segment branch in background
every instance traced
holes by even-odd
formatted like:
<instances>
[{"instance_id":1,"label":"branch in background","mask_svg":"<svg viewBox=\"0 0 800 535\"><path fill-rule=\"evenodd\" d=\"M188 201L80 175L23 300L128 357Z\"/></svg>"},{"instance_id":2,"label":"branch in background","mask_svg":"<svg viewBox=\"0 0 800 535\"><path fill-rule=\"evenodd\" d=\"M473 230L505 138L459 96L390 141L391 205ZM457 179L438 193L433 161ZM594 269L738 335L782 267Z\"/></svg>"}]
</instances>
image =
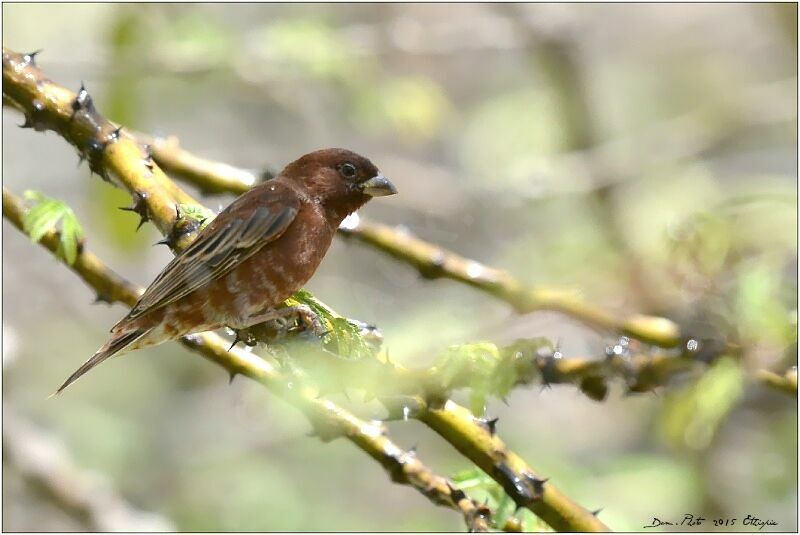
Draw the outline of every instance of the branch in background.
<instances>
[{"instance_id":1,"label":"branch in background","mask_svg":"<svg viewBox=\"0 0 800 535\"><path fill-rule=\"evenodd\" d=\"M228 351L228 342L211 332L184 337L182 344L225 368L231 375L242 374L260 383L302 411L313 424L320 438L327 440L340 436L345 437L382 465L395 482L412 486L436 504L450 507L462 513L471 530L487 531L491 517L492 510L469 499L448 480L435 474L418 459L415 453L403 450L392 442L381 425L364 421L327 400L319 399L315 390L307 387L293 388L290 380L261 358L247 351L234 348ZM110 302L120 302L132 307L142 290L115 273L92 253L84 248L71 268L77 274L92 288ZM3 216L21 231L24 209L22 201L3 188ZM52 253L56 255L60 239L58 231L48 231L39 243ZM509 518L505 527L513 532L520 521Z\"/></svg>"},{"instance_id":2,"label":"branch in background","mask_svg":"<svg viewBox=\"0 0 800 535\"><path fill-rule=\"evenodd\" d=\"M136 510L114 491L98 474L86 471L76 466L63 447L55 438L22 417L4 400L3 407L3 457L13 472L18 472L24 481L51 501L60 509L78 521L87 531L108 532L126 531L149 532L173 532L177 529L170 521L157 514Z\"/></svg>"}]
</instances>

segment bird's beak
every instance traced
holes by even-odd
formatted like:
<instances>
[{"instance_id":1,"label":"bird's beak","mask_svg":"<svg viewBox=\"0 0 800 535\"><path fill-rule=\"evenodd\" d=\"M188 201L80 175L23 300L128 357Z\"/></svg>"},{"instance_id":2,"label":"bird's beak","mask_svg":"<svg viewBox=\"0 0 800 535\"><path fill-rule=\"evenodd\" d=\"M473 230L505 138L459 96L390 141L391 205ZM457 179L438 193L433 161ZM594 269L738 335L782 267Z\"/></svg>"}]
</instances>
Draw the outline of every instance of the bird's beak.
<instances>
[{"instance_id":1,"label":"bird's beak","mask_svg":"<svg viewBox=\"0 0 800 535\"><path fill-rule=\"evenodd\" d=\"M383 174L379 173L379 174L361 183L360 188L363 193L373 197L393 195L397 193L397 189Z\"/></svg>"}]
</instances>

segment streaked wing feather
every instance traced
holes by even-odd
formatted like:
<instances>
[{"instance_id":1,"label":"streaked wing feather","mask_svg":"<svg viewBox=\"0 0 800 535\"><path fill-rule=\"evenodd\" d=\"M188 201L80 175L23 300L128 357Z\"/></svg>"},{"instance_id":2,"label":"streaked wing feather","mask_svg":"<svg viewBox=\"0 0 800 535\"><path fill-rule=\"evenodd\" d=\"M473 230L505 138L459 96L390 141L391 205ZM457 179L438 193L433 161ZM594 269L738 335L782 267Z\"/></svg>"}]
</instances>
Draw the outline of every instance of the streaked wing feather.
<instances>
[{"instance_id":1,"label":"streaked wing feather","mask_svg":"<svg viewBox=\"0 0 800 535\"><path fill-rule=\"evenodd\" d=\"M286 194L260 200L262 205L244 217L246 210L242 210L236 201L219 215L217 219L204 229L193 243L174 258L148 288L123 322L143 315L172 303L224 275L270 242L278 238L295 218L300 204L294 197L287 199ZM214 224L225 219L230 219L223 224ZM220 219L227 212L231 216Z\"/></svg>"}]
</instances>

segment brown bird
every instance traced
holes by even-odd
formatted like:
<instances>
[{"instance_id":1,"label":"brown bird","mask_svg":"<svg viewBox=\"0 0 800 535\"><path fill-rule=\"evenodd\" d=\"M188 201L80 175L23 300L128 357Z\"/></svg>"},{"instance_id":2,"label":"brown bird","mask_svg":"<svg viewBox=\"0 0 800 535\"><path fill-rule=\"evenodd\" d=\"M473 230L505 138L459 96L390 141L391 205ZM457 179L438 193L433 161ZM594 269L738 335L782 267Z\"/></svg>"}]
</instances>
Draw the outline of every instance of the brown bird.
<instances>
[{"instance_id":1,"label":"brown bird","mask_svg":"<svg viewBox=\"0 0 800 535\"><path fill-rule=\"evenodd\" d=\"M128 314L111 329L112 338L58 388L59 393L95 366L113 356L176 339L189 334L227 327L239 329L292 314L299 315L306 326L314 325L315 319L309 309L301 307L275 308L298 290L311 278L331 244L334 234L345 217L355 211L373 197L396 194L397 190L368 159L346 149L325 149L310 153L289 164L278 176L249 190L235 200L198 234L194 242L176 256L155 279Z\"/></svg>"}]
</instances>

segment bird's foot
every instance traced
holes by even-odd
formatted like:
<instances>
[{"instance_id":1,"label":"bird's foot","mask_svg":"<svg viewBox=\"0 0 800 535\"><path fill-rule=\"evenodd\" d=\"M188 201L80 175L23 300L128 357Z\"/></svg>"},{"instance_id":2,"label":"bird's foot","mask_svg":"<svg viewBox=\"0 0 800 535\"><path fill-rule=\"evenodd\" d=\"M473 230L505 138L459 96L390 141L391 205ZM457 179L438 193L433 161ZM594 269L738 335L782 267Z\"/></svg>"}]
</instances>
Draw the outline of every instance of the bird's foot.
<instances>
[{"instance_id":1,"label":"bird's foot","mask_svg":"<svg viewBox=\"0 0 800 535\"><path fill-rule=\"evenodd\" d=\"M311 308L306 305L296 305L298 306L288 307L294 309L300 324L302 325L304 331L312 334L316 337L322 339L329 333L319 316Z\"/></svg>"},{"instance_id":2,"label":"bird's foot","mask_svg":"<svg viewBox=\"0 0 800 535\"><path fill-rule=\"evenodd\" d=\"M248 345L253 346L260 342L268 343L284 338L290 334L297 332L307 333L316 340L323 339L328 332L318 315L306 305L294 306L270 310L244 319L228 325L236 334L234 345L240 341Z\"/></svg>"}]
</instances>

